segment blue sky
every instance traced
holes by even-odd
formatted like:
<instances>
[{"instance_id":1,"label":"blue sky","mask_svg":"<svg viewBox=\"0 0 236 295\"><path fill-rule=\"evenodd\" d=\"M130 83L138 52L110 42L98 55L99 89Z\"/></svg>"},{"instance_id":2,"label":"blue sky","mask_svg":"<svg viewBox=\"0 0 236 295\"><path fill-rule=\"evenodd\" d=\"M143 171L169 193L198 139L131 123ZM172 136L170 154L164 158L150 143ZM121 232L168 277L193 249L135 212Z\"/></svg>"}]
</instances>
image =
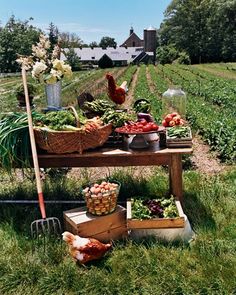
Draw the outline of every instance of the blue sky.
<instances>
[{"instance_id":1,"label":"blue sky","mask_svg":"<svg viewBox=\"0 0 236 295\"><path fill-rule=\"evenodd\" d=\"M118 1L110 0L42 0L38 1L30 0L0 0L0 22L3 26L13 13L17 19L24 20L29 19L29 17L35 18L31 23L44 30L47 28L49 23L52 22L58 27L60 31L64 31L77 33L85 43L89 43L93 41L99 42L103 36L109 36L114 38L119 45L128 37L130 26L134 26L134 30L142 39L143 35L143 29L151 25L158 28L163 19L163 14L171 0L120 0Z\"/></svg>"}]
</instances>

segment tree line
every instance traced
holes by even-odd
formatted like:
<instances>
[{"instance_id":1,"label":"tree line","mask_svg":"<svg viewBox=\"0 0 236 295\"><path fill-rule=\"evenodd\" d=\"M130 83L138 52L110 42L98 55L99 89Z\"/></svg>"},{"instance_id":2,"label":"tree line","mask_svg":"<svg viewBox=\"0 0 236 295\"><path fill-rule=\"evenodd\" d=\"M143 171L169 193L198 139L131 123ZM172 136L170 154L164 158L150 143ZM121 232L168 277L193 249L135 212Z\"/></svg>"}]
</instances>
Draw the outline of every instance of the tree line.
<instances>
[{"instance_id":1,"label":"tree line","mask_svg":"<svg viewBox=\"0 0 236 295\"><path fill-rule=\"evenodd\" d=\"M39 36L42 32L42 30L30 24L30 22L34 19L30 18L27 20L23 21L16 19L14 15L10 17L5 26L0 26L0 72L7 73L20 71L20 67L16 62L18 55L31 55L32 44L36 44L38 42ZM54 23L50 23L48 29L48 33L49 39L53 45L59 42L61 49L68 48L70 49L67 53L67 59L71 65L73 70L78 70L80 66L80 61L73 48L86 47L90 46L95 47L101 47L105 48L109 46L116 47L117 45L114 38L108 37L107 36L103 37L99 43L93 42L89 44L85 44L77 34L68 32L60 32Z\"/></svg>"},{"instance_id":2,"label":"tree line","mask_svg":"<svg viewBox=\"0 0 236 295\"><path fill-rule=\"evenodd\" d=\"M236 0L173 0L167 8L164 14L164 19L158 31L158 40L159 46L157 51L158 59L163 63L169 63L179 59L186 62L197 63L205 62L236 61Z\"/></svg>"}]
</instances>

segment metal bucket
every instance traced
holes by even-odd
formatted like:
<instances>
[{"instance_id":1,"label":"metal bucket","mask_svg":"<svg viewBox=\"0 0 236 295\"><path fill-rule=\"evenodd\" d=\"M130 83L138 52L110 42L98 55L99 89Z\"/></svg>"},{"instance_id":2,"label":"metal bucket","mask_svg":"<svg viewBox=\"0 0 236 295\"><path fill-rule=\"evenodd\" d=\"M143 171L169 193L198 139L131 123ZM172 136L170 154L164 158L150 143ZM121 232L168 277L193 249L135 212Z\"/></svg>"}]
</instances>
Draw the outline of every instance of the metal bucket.
<instances>
[{"instance_id":1,"label":"metal bucket","mask_svg":"<svg viewBox=\"0 0 236 295\"><path fill-rule=\"evenodd\" d=\"M48 108L57 108L61 107L61 81L56 82L58 83L50 84L46 84L45 87L46 96L47 104Z\"/></svg>"}]
</instances>

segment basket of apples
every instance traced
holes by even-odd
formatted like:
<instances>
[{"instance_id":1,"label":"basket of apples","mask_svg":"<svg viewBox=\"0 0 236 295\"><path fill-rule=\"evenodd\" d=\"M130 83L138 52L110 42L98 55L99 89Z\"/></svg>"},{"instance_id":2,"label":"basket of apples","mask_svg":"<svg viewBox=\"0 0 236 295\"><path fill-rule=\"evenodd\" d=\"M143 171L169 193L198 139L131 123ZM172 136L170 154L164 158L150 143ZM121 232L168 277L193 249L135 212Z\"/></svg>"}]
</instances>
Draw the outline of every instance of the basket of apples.
<instances>
[{"instance_id":1,"label":"basket of apples","mask_svg":"<svg viewBox=\"0 0 236 295\"><path fill-rule=\"evenodd\" d=\"M176 112L172 112L174 113L167 114L162 122L162 125L165 127L167 127L182 126L186 123L184 119L182 119L180 115Z\"/></svg>"}]
</instances>

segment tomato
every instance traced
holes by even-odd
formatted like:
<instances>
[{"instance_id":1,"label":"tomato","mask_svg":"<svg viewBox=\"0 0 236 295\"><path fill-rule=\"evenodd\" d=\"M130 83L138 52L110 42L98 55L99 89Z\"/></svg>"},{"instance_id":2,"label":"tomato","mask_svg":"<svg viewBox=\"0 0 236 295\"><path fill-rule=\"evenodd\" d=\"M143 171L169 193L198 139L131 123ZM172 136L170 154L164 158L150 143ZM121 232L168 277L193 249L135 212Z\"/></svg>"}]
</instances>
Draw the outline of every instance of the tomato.
<instances>
[{"instance_id":1,"label":"tomato","mask_svg":"<svg viewBox=\"0 0 236 295\"><path fill-rule=\"evenodd\" d=\"M141 119L139 123L143 125L144 127L147 123L147 121L145 119Z\"/></svg>"},{"instance_id":2,"label":"tomato","mask_svg":"<svg viewBox=\"0 0 236 295\"><path fill-rule=\"evenodd\" d=\"M159 126L157 124L153 123L152 124L152 130L154 131L158 130Z\"/></svg>"},{"instance_id":3,"label":"tomato","mask_svg":"<svg viewBox=\"0 0 236 295\"><path fill-rule=\"evenodd\" d=\"M140 123L138 123L136 124L137 128L143 128L144 125Z\"/></svg>"},{"instance_id":4,"label":"tomato","mask_svg":"<svg viewBox=\"0 0 236 295\"><path fill-rule=\"evenodd\" d=\"M143 126L143 132L147 132L152 131L152 125L148 123L146 126Z\"/></svg>"}]
</instances>

